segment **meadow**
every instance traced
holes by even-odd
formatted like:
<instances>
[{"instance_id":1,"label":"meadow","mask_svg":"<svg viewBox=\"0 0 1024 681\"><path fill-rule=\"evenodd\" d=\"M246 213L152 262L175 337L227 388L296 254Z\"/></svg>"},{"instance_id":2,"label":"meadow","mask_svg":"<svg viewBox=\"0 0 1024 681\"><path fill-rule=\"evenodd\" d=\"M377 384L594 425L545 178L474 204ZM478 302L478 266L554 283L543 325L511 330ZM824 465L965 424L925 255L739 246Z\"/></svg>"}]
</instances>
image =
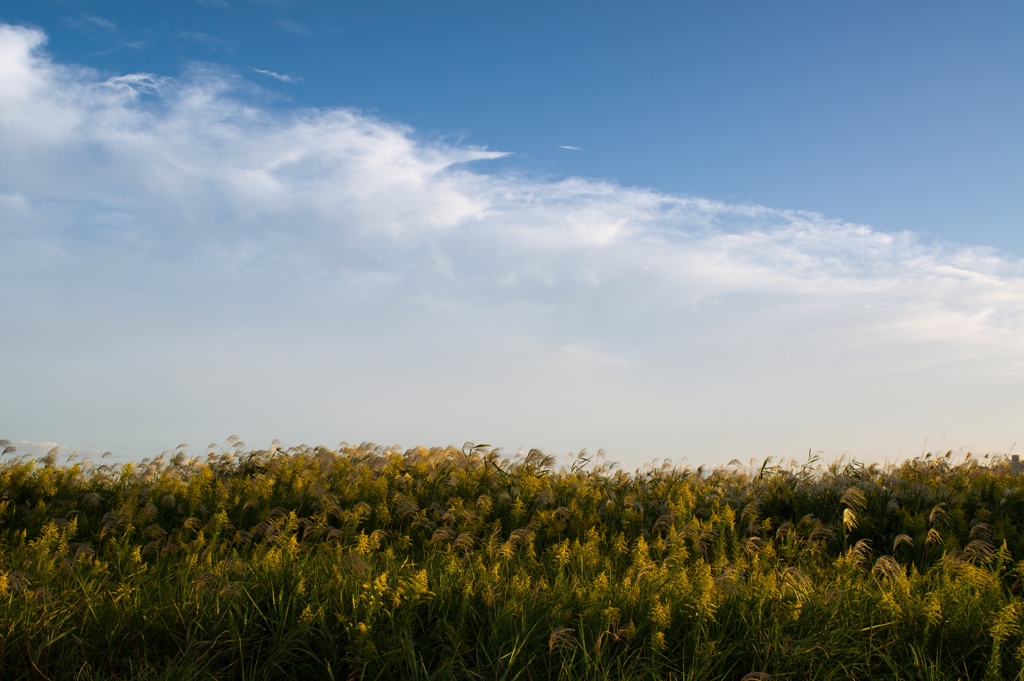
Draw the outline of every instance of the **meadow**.
<instances>
[{"instance_id":1,"label":"meadow","mask_svg":"<svg viewBox=\"0 0 1024 681\"><path fill-rule=\"evenodd\" d=\"M112 465L20 457L9 445L0 465L0 678L7 679L549 679L1024 679L1024 478L1004 459L929 454L897 465L864 465L855 461L733 463L710 470L651 464L630 474L584 452L562 466L538 450L508 458L487 446L403 450L373 445L248 449L234 439L198 458L177 450L155 460Z\"/></svg>"}]
</instances>

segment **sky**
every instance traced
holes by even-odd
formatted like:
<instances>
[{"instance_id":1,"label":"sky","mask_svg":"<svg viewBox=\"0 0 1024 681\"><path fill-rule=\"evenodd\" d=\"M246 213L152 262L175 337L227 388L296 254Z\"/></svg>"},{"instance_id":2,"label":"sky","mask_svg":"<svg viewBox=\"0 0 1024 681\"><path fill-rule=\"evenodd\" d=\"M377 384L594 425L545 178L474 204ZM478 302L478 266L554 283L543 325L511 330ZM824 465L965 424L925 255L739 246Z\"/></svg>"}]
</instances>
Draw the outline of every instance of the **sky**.
<instances>
[{"instance_id":1,"label":"sky","mask_svg":"<svg viewBox=\"0 0 1024 681\"><path fill-rule=\"evenodd\" d=\"M940 450L1004 453L1024 447L1024 58L1024 7L1017 3L864 3L843 6L814 3L361 3L224 1L123 3L44 0L0 9L0 315L0 434L28 452L80 450L141 459L185 443L194 454L235 434L251 445L354 443L460 445L466 441L560 453L602 449L628 469L655 458L714 465L734 458L823 456L886 460Z\"/></svg>"}]
</instances>

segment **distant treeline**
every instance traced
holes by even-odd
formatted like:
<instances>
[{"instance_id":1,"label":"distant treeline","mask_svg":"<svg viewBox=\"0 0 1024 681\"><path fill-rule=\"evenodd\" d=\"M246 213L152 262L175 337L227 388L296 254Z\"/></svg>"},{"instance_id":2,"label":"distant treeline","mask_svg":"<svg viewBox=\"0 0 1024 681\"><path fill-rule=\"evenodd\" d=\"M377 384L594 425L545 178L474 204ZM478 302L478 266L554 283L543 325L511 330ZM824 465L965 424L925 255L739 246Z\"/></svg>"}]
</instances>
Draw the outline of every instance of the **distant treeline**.
<instances>
[{"instance_id":1,"label":"distant treeline","mask_svg":"<svg viewBox=\"0 0 1024 681\"><path fill-rule=\"evenodd\" d=\"M199 459L175 451L154 461L110 466L57 461L56 453L31 461L9 451L0 465L0 679L274 679L278 678L465 679L1021 679L1024 662L1024 480L1007 461L929 455L896 466L864 465L852 461L745 467L737 463L709 471L651 465L630 474L582 455L556 472L553 458L535 450L510 460L488 446L400 450L369 445L248 451L239 441Z\"/></svg>"}]
</instances>

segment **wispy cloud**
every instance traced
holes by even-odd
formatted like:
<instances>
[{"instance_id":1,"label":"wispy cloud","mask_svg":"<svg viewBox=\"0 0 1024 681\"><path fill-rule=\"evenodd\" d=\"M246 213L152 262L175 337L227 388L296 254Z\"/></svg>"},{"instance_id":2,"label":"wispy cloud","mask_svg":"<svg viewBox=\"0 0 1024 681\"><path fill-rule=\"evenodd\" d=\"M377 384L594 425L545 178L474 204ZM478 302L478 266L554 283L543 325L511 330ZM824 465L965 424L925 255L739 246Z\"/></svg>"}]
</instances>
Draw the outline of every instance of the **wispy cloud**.
<instances>
[{"instance_id":1,"label":"wispy cloud","mask_svg":"<svg viewBox=\"0 0 1024 681\"><path fill-rule=\"evenodd\" d=\"M117 25L112 21L104 18L88 15L83 15L78 23L81 25L89 25L100 29L110 33L116 33L118 30Z\"/></svg>"},{"instance_id":2,"label":"wispy cloud","mask_svg":"<svg viewBox=\"0 0 1024 681\"><path fill-rule=\"evenodd\" d=\"M283 31L299 35L302 35L306 36L311 35L311 31L303 25L295 21L285 18L278 18L275 23Z\"/></svg>"},{"instance_id":3,"label":"wispy cloud","mask_svg":"<svg viewBox=\"0 0 1024 681\"><path fill-rule=\"evenodd\" d=\"M68 24L87 36L92 41L103 46L109 51L120 48L135 49L143 49L151 46L155 40L155 33L151 31L135 32L135 35L131 37L114 22L106 18L83 14L76 18L67 19Z\"/></svg>"},{"instance_id":4,"label":"wispy cloud","mask_svg":"<svg viewBox=\"0 0 1024 681\"><path fill-rule=\"evenodd\" d=\"M181 441L211 441L239 429L248 440L336 441L342 438L434 443L473 439L557 449L606 446L614 456L733 456L737 450L790 454L811 447L884 456L946 434L948 443L1002 449L1023 440L1018 417L1024 402L1024 262L981 246L931 243L911 233L886 233L812 213L668 194L582 178L555 181L487 170L501 152L420 139L411 129L346 109L269 109L248 100L236 76L207 70L172 79L139 73L106 80L85 69L55 64L42 49L42 32L3 25L0 41L0 249L7 255L0 310L9 331L0 337L1 411L23 431L0 435L35 440L131 442L143 456Z\"/></svg>"},{"instance_id":5,"label":"wispy cloud","mask_svg":"<svg viewBox=\"0 0 1024 681\"><path fill-rule=\"evenodd\" d=\"M566 150L577 151L583 151L582 147L567 145L560 145L558 148Z\"/></svg>"},{"instance_id":6,"label":"wispy cloud","mask_svg":"<svg viewBox=\"0 0 1024 681\"><path fill-rule=\"evenodd\" d=\"M205 32L181 31L177 33L178 38L203 46L212 51L219 51L234 52L238 46L238 42L226 40Z\"/></svg>"},{"instance_id":7,"label":"wispy cloud","mask_svg":"<svg viewBox=\"0 0 1024 681\"><path fill-rule=\"evenodd\" d=\"M253 71L270 77L282 82L290 83L295 82L299 82L303 79L272 71L263 69L258 69L254 68Z\"/></svg>"}]
</instances>

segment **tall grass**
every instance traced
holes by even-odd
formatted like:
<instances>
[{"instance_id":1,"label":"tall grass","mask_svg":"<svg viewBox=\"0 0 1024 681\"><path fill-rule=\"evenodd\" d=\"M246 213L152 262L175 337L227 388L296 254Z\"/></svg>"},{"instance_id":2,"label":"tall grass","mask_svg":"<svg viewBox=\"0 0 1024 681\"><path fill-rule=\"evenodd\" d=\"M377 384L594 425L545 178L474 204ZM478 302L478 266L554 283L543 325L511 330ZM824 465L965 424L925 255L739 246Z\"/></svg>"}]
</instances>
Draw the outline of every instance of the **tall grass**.
<instances>
[{"instance_id":1,"label":"tall grass","mask_svg":"<svg viewBox=\"0 0 1024 681\"><path fill-rule=\"evenodd\" d=\"M510 461L486 446L404 450L367 445L247 451L240 442L200 459L176 452L153 461L113 466L8 457L0 467L0 679L267 679L271 678L566 679L1021 679L1023 666L1024 482L1005 462L928 456L887 468L850 462L745 468L737 463L711 471L652 465L630 474L582 456L556 472L551 458L536 450Z\"/></svg>"}]
</instances>

